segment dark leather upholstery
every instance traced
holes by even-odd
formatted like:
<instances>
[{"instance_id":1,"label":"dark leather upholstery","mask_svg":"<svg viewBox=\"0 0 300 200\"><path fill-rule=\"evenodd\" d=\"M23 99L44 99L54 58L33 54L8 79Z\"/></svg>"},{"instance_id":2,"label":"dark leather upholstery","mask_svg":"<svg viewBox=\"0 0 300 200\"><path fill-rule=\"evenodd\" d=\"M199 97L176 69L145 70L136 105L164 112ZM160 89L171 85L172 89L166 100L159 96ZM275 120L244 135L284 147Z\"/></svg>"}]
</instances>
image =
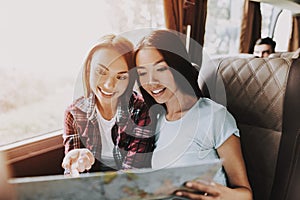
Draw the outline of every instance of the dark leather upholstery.
<instances>
[{"instance_id":1,"label":"dark leather upholstery","mask_svg":"<svg viewBox=\"0 0 300 200\"><path fill-rule=\"evenodd\" d=\"M292 200L300 198L300 122L299 124L300 116L300 59L296 59L293 63L291 67L287 84L285 96L283 116L283 128L281 140L279 149L275 180L274 180L271 198L273 200Z\"/></svg>"},{"instance_id":2,"label":"dark leather upholstery","mask_svg":"<svg viewBox=\"0 0 300 200\"><path fill-rule=\"evenodd\" d=\"M293 61L291 58L274 58L270 59L258 58L250 58L228 57L217 62L216 69L211 69L211 73L206 73L202 76L203 82L208 83L209 92L209 96L214 100L225 105L235 118L238 124L240 131L242 148L247 169L249 180L253 190L255 200L268 200L272 195L272 199L282 199L276 196L282 193L280 192L275 193L282 187L288 187L285 191L297 190L287 184L293 182L293 177L288 177L291 172L298 173L298 179L294 178L300 182L299 172L299 161L295 163L284 163L293 161L296 153L299 155L300 149L294 149L299 142L294 135L280 142L282 134L286 134L291 125L286 123L286 119L293 119L296 125L298 113L291 114L286 113L287 104L286 99L286 92L290 91L289 87L291 76L289 76L290 69ZM285 159L286 153L292 154L289 159ZM297 80L300 89L300 73ZM292 103L300 105L300 98L297 98L298 102ZM290 98L294 101L296 97L291 94ZM279 154L279 161L277 165L277 157ZM300 191L299 184L296 188ZM271 196L272 186L274 191ZM280 151L278 155L279 144L280 146ZM209 78L204 76L209 74ZM284 181L284 186L280 181ZM294 195L291 191L289 195ZM292 170L290 164L294 167ZM289 165L289 169L285 168ZM296 86L293 86L294 90Z\"/></svg>"}]
</instances>

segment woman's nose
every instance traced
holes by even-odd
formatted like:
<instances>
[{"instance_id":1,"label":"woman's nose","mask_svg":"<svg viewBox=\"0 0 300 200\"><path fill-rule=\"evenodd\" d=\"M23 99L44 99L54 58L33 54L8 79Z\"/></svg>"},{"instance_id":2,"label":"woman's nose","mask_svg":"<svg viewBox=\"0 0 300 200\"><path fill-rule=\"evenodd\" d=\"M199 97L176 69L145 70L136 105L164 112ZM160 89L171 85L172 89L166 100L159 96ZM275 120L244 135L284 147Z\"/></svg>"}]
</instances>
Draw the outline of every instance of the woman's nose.
<instances>
[{"instance_id":1,"label":"woman's nose","mask_svg":"<svg viewBox=\"0 0 300 200\"><path fill-rule=\"evenodd\" d=\"M155 73L156 72L151 72L149 73L148 84L150 85L154 84L158 84L159 82L159 81Z\"/></svg>"},{"instance_id":2,"label":"woman's nose","mask_svg":"<svg viewBox=\"0 0 300 200\"><path fill-rule=\"evenodd\" d=\"M105 87L103 88L109 89L113 89L114 88L116 83L115 82L115 77L113 76L108 76L106 80L105 79L103 86Z\"/></svg>"}]
</instances>

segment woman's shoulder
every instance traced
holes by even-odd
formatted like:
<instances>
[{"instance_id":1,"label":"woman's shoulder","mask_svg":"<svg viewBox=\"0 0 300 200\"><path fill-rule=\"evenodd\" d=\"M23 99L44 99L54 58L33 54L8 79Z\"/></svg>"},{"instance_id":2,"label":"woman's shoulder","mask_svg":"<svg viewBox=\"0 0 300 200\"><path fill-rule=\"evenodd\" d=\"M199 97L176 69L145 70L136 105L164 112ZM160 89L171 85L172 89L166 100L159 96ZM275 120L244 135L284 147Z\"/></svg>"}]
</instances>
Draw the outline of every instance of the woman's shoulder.
<instances>
[{"instance_id":1,"label":"woman's shoulder","mask_svg":"<svg viewBox=\"0 0 300 200\"><path fill-rule=\"evenodd\" d=\"M91 110L91 104L92 100L89 96L89 98L87 98L83 96L80 97L76 99L68 106L67 105L66 112L70 112L72 113L76 111L81 111L85 113L89 112L90 108Z\"/></svg>"},{"instance_id":2,"label":"woman's shoulder","mask_svg":"<svg viewBox=\"0 0 300 200\"><path fill-rule=\"evenodd\" d=\"M199 102L199 106L202 113L206 113L206 115L209 115L217 119L216 122L220 122L218 121L221 120L225 119L233 122L235 120L231 113L230 113L226 107L210 99L206 98L202 98L197 102Z\"/></svg>"},{"instance_id":3,"label":"woman's shoulder","mask_svg":"<svg viewBox=\"0 0 300 200\"><path fill-rule=\"evenodd\" d=\"M224 106L208 98L204 97L203 97L199 99L198 102L199 106L202 107L209 107L217 109L226 109L224 110L228 109Z\"/></svg>"}]
</instances>

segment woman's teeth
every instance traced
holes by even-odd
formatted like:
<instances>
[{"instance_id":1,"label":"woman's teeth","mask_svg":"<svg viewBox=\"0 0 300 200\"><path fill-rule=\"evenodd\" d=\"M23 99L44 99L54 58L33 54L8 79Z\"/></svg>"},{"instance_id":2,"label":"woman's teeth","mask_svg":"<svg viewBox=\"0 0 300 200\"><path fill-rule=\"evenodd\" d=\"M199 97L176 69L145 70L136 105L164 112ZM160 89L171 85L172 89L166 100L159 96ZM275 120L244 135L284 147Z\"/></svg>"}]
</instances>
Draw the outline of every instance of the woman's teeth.
<instances>
[{"instance_id":1,"label":"woman's teeth","mask_svg":"<svg viewBox=\"0 0 300 200\"><path fill-rule=\"evenodd\" d=\"M152 92L153 94L157 94L163 91L165 89L159 89L157 90L153 90Z\"/></svg>"},{"instance_id":2,"label":"woman's teeth","mask_svg":"<svg viewBox=\"0 0 300 200\"><path fill-rule=\"evenodd\" d=\"M101 89L100 91L105 95L110 96L112 96L114 94L110 92L107 92Z\"/></svg>"}]
</instances>

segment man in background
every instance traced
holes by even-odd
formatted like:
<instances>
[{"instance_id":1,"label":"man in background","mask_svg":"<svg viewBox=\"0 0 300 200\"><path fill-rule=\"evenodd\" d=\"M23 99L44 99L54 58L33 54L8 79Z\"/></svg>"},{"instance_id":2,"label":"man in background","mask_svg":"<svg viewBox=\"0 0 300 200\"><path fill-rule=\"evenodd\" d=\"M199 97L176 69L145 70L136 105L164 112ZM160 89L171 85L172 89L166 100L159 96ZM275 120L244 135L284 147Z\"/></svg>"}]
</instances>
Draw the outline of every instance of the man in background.
<instances>
[{"instance_id":1,"label":"man in background","mask_svg":"<svg viewBox=\"0 0 300 200\"><path fill-rule=\"evenodd\" d=\"M271 39L270 37L265 37L267 38L261 38L256 41L254 48L254 53L253 51L254 56L262 58L270 57L268 56L276 51L275 50L276 42Z\"/></svg>"}]
</instances>

